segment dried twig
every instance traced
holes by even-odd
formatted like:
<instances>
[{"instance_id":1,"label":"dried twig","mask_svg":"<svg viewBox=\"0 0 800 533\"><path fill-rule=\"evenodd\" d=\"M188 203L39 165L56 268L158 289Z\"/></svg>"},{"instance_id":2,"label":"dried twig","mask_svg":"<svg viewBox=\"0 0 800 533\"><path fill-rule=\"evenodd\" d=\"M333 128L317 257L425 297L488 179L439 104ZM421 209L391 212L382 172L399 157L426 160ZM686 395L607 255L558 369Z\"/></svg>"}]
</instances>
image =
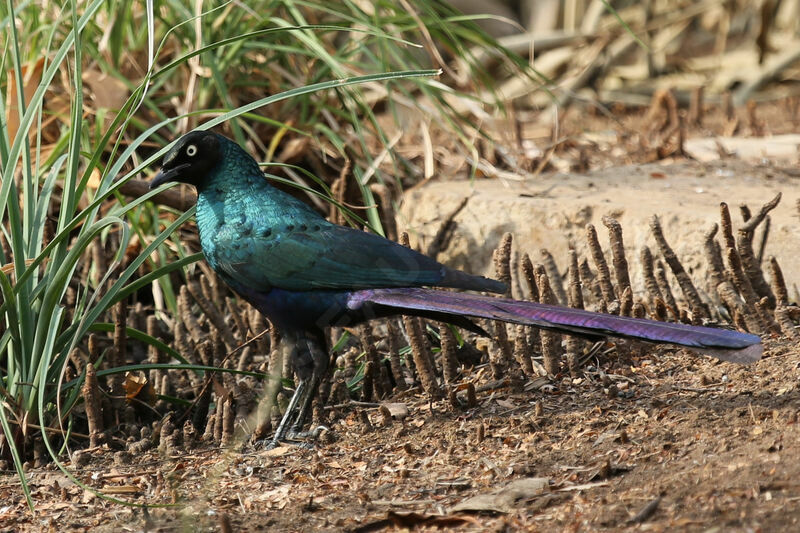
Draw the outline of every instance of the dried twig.
<instances>
[{"instance_id":1,"label":"dried twig","mask_svg":"<svg viewBox=\"0 0 800 533\"><path fill-rule=\"evenodd\" d=\"M756 305L759 301L759 297L754 290L750 280L746 273L734 240L730 214L727 204L722 202L720 206L722 232L726 248L725 253L728 263L730 278L737 291L743 296L747 311L739 316L747 325L748 330L754 333L761 333L767 325L768 320L763 314L758 312Z\"/></svg>"},{"instance_id":2,"label":"dried twig","mask_svg":"<svg viewBox=\"0 0 800 533\"><path fill-rule=\"evenodd\" d=\"M570 249L568 253L569 257L568 280L567 298L569 307L579 309L584 309L583 297L577 255L575 249ZM580 373L580 357L584 351L585 341L582 339L573 335L566 335L565 339L566 355L568 368L570 373L573 377L577 377Z\"/></svg>"},{"instance_id":3,"label":"dried twig","mask_svg":"<svg viewBox=\"0 0 800 533\"><path fill-rule=\"evenodd\" d=\"M542 263L547 273L550 283L550 287L553 291L559 305L567 305L568 298L564 287L564 283L555 261L551 253L546 249L541 249L540 254L542 258Z\"/></svg>"},{"instance_id":4,"label":"dried twig","mask_svg":"<svg viewBox=\"0 0 800 533\"><path fill-rule=\"evenodd\" d=\"M234 440L235 414L234 401L233 397L229 394L225 399L224 404L223 402L221 437L220 441L223 446L230 446Z\"/></svg>"},{"instance_id":5,"label":"dried twig","mask_svg":"<svg viewBox=\"0 0 800 533\"><path fill-rule=\"evenodd\" d=\"M702 311L704 317L710 318L710 314L706 306L702 301L691 279L685 270L674 252L665 239L658 217L654 215L651 219L650 226L656 241L665 260L675 276L681 289L691 308L696 307Z\"/></svg>"},{"instance_id":6,"label":"dried twig","mask_svg":"<svg viewBox=\"0 0 800 533\"><path fill-rule=\"evenodd\" d=\"M103 425L101 410L99 399L99 386L94 366L91 362L86 365L86 374L82 392L84 399L91 447L95 447L101 444Z\"/></svg>"},{"instance_id":7,"label":"dried twig","mask_svg":"<svg viewBox=\"0 0 800 533\"><path fill-rule=\"evenodd\" d=\"M530 301L539 302L540 298L538 287L536 283L534 269L533 265L527 253L524 252L521 263L522 276L526 283L529 293L529 297ZM530 349L534 346L540 346L540 340L539 329L535 328L526 328L526 343Z\"/></svg>"},{"instance_id":8,"label":"dried twig","mask_svg":"<svg viewBox=\"0 0 800 533\"><path fill-rule=\"evenodd\" d=\"M539 302L539 293L535 278L533 263L527 253L524 253L521 262L523 277L526 283L527 288L529 292L529 300Z\"/></svg>"},{"instance_id":9,"label":"dried twig","mask_svg":"<svg viewBox=\"0 0 800 533\"><path fill-rule=\"evenodd\" d=\"M387 330L387 340L389 348L389 359L391 371L398 390L403 391L408 388L405 377L399 351L401 346L400 338L401 334L396 324L395 319L390 319L386 322ZM445 361L443 365L447 364Z\"/></svg>"},{"instance_id":10,"label":"dried twig","mask_svg":"<svg viewBox=\"0 0 800 533\"><path fill-rule=\"evenodd\" d=\"M675 320L679 318L679 312L677 304L672 292L669 282L667 279L666 269L660 260L656 262L655 275L658 284L659 290L663 297L662 301L665 305Z\"/></svg>"},{"instance_id":11,"label":"dried twig","mask_svg":"<svg viewBox=\"0 0 800 533\"><path fill-rule=\"evenodd\" d=\"M228 351L234 350L238 345L229 327L228 327L222 314L215 304L208 298L202 288L201 283L197 280L190 280L186 286L190 294L214 327L218 331L225 346Z\"/></svg>"},{"instance_id":12,"label":"dried twig","mask_svg":"<svg viewBox=\"0 0 800 533\"><path fill-rule=\"evenodd\" d=\"M621 226L617 220L608 216L603 216L602 221L609 231L609 236L612 254L612 263L614 267L617 284L617 289L620 294L631 287L630 278L628 270L628 263L625 256L624 246Z\"/></svg>"},{"instance_id":13,"label":"dried twig","mask_svg":"<svg viewBox=\"0 0 800 533\"><path fill-rule=\"evenodd\" d=\"M778 193L774 198L762 206L760 210L740 227L738 231L737 248L740 257L744 271L748 278L754 291L761 297L767 297L770 306L774 308L775 302L775 297L765 279L758 260L754 252L753 245L753 239L757 226L762 223L770 211L776 208L781 198L781 193Z\"/></svg>"},{"instance_id":14,"label":"dried twig","mask_svg":"<svg viewBox=\"0 0 800 533\"><path fill-rule=\"evenodd\" d=\"M430 348L425 337L423 321L419 318L405 315L402 319L412 350L414 365L423 388L432 398L441 398L443 392L437 381L434 364ZM400 242L403 246L410 247L408 233L404 232L400 236Z\"/></svg>"},{"instance_id":15,"label":"dried twig","mask_svg":"<svg viewBox=\"0 0 800 533\"><path fill-rule=\"evenodd\" d=\"M180 289L177 303L180 316L180 320L176 320L176 323L182 323L189 334L194 344L200 343L207 335L202 329L196 317L192 312L191 305L191 299L188 286L183 284Z\"/></svg>"},{"instance_id":16,"label":"dried twig","mask_svg":"<svg viewBox=\"0 0 800 533\"><path fill-rule=\"evenodd\" d=\"M373 381L372 386L378 399L382 398L391 391L384 390L382 379L379 379L381 363L376 344L377 344L372 331L372 327L368 324L360 326L360 335L362 347L366 354L366 358L367 362L372 362ZM371 401L370 398L364 401Z\"/></svg>"},{"instance_id":17,"label":"dried twig","mask_svg":"<svg viewBox=\"0 0 800 533\"><path fill-rule=\"evenodd\" d=\"M760 313L757 312L756 305L758 302L758 297L750 284L749 280L745 274L738 254L736 250L729 248L726 253L728 261L730 274L734 285L738 291L743 297L749 311L743 317L747 323L749 330L754 333L762 333L766 325L763 320Z\"/></svg>"},{"instance_id":18,"label":"dried twig","mask_svg":"<svg viewBox=\"0 0 800 533\"><path fill-rule=\"evenodd\" d=\"M782 273L782 270L775 257L771 256L769 259L769 263L770 277L772 281L772 289L775 295L777 305L787 305L789 301L788 291L784 277Z\"/></svg>"},{"instance_id":19,"label":"dried twig","mask_svg":"<svg viewBox=\"0 0 800 533\"><path fill-rule=\"evenodd\" d=\"M364 372L362 384L362 401L369 402L373 401L373 390L374 388L376 369L374 361L368 360L364 366Z\"/></svg>"},{"instance_id":20,"label":"dried twig","mask_svg":"<svg viewBox=\"0 0 800 533\"><path fill-rule=\"evenodd\" d=\"M238 338L237 341L237 345L247 340L247 333L248 329L245 320L245 314L240 313L235 299L230 297L225 297L225 307L232 318L236 328Z\"/></svg>"},{"instance_id":21,"label":"dried twig","mask_svg":"<svg viewBox=\"0 0 800 533\"><path fill-rule=\"evenodd\" d=\"M517 373L518 369L513 368L513 348L508 336L508 331L505 323L496 319L493 323L494 331L494 343L489 353L493 377L498 380L506 376L510 369L513 373ZM507 290L505 296L510 296L511 286L511 274L510 261L512 242L512 237L510 233L505 233L498 248L494 252L493 256L497 278L506 284Z\"/></svg>"},{"instance_id":22,"label":"dried twig","mask_svg":"<svg viewBox=\"0 0 800 533\"><path fill-rule=\"evenodd\" d=\"M588 263L588 259L584 258L579 264L579 271L580 277L584 286L588 287L594 299L598 302L603 302L603 296L600 284L592 272Z\"/></svg>"},{"instance_id":23,"label":"dried twig","mask_svg":"<svg viewBox=\"0 0 800 533\"><path fill-rule=\"evenodd\" d=\"M443 324L440 328L441 348L441 356L443 373L443 377L445 384L450 385L454 384L457 378L459 369L458 360L456 355L457 343L456 337L448 325Z\"/></svg>"},{"instance_id":24,"label":"dried twig","mask_svg":"<svg viewBox=\"0 0 800 533\"><path fill-rule=\"evenodd\" d=\"M536 375L533 369L531 358L530 347L528 343L527 328L522 325L516 325L515 332L513 350L513 356L525 376L531 378Z\"/></svg>"},{"instance_id":25,"label":"dried twig","mask_svg":"<svg viewBox=\"0 0 800 533\"><path fill-rule=\"evenodd\" d=\"M713 292L718 295L722 301L727 307L732 316L737 314L743 317L752 317L752 313L748 312L744 302L739 295L734 286L724 272L724 268L721 255L715 239L718 228L717 224L713 224L709 231L705 233L704 242L704 247L708 263L710 282ZM760 327L757 322L748 326L756 329Z\"/></svg>"},{"instance_id":26,"label":"dried twig","mask_svg":"<svg viewBox=\"0 0 800 533\"><path fill-rule=\"evenodd\" d=\"M598 278L602 295L606 305L610 307L611 303L616 300L615 292L611 280L610 272L606 260L599 242L596 230L592 223L586 226L588 244L593 259L598 272Z\"/></svg>"},{"instance_id":27,"label":"dried twig","mask_svg":"<svg viewBox=\"0 0 800 533\"><path fill-rule=\"evenodd\" d=\"M649 247L643 246L640 253L640 259L644 281L650 304L655 305L656 300L662 300L662 296L659 289L657 281L654 274L653 258Z\"/></svg>"},{"instance_id":28,"label":"dried twig","mask_svg":"<svg viewBox=\"0 0 800 533\"><path fill-rule=\"evenodd\" d=\"M545 370L553 376L559 372L561 355L560 350L560 335L551 331L543 330L540 333L544 366ZM556 304L555 297L550 287L548 278L544 267L540 265L536 265L535 269L536 277L542 303L549 304Z\"/></svg>"}]
</instances>

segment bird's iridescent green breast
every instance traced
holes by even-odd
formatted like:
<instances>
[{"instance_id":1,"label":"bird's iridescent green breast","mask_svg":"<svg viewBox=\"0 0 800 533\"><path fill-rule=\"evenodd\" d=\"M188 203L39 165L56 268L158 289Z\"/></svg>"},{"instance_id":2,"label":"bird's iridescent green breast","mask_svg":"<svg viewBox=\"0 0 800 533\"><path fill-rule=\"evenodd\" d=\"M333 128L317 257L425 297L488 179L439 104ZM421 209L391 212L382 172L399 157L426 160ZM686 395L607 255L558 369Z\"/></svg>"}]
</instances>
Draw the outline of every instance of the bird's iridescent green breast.
<instances>
[{"instance_id":1,"label":"bird's iridescent green breast","mask_svg":"<svg viewBox=\"0 0 800 533\"><path fill-rule=\"evenodd\" d=\"M207 177L199 188L196 217L202 247L207 260L212 268L226 278L224 265L247 264L257 254L261 261L269 258L270 249L281 241L287 234L310 225L328 223L305 204L270 185L254 160L232 143L223 147L227 152L219 164Z\"/></svg>"}]
</instances>

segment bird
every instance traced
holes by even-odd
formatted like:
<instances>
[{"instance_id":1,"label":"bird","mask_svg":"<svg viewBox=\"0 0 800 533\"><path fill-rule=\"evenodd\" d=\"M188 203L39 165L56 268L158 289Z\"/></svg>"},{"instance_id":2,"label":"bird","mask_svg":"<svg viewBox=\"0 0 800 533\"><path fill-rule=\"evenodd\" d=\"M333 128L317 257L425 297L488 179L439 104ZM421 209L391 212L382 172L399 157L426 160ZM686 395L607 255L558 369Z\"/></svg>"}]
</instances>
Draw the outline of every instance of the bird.
<instances>
[{"instance_id":1,"label":"bird","mask_svg":"<svg viewBox=\"0 0 800 533\"><path fill-rule=\"evenodd\" d=\"M486 332L471 319L492 319L592 338L619 337L692 348L730 362L747 364L761 358L762 348L759 336L730 330L619 316L482 294L507 292L505 283L450 268L425 255L375 234L330 222L304 202L272 185L254 158L235 142L210 130L195 130L180 137L164 156L160 170L150 182L150 190L174 181L194 186L198 192L195 217L204 257L215 273L239 295L261 312L280 333L298 382L270 444L277 445L301 435L316 392L331 363L325 332L330 326L354 326L372 319L401 315L412 315L452 324L486 336Z\"/></svg>"}]
</instances>

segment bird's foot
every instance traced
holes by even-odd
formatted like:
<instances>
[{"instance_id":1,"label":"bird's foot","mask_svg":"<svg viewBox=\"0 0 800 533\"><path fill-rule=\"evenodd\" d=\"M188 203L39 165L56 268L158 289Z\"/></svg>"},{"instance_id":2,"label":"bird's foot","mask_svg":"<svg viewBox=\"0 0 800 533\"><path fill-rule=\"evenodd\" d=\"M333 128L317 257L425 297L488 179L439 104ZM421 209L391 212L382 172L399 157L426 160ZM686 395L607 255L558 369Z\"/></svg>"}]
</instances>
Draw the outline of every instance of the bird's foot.
<instances>
[{"instance_id":1,"label":"bird's foot","mask_svg":"<svg viewBox=\"0 0 800 533\"><path fill-rule=\"evenodd\" d=\"M258 440L253 443L254 448L262 450L271 450L279 447L283 445L296 446L303 449L313 449L316 442L318 442L321 436L330 431L328 427L321 425L307 431L300 431L293 428L281 436L277 434L272 439L264 439Z\"/></svg>"},{"instance_id":2,"label":"bird's foot","mask_svg":"<svg viewBox=\"0 0 800 533\"><path fill-rule=\"evenodd\" d=\"M292 429L287 436L288 439L315 442L325 433L330 431L329 427L322 425L320 425L308 431L301 431L296 428L292 428Z\"/></svg>"}]
</instances>

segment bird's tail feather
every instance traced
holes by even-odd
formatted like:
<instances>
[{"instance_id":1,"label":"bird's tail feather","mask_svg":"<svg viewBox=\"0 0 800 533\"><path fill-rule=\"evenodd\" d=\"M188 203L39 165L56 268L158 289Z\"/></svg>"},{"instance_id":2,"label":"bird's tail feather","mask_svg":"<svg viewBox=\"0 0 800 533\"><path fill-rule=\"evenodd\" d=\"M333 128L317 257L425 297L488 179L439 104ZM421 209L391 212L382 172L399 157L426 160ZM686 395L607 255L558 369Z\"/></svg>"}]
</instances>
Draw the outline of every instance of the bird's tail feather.
<instances>
[{"instance_id":1,"label":"bird's tail feather","mask_svg":"<svg viewBox=\"0 0 800 533\"><path fill-rule=\"evenodd\" d=\"M722 360L739 363L748 363L758 360L763 352L759 336L728 330L625 317L531 302L489 297L471 293L463 293L421 288L400 288L355 291L350 298L350 305L355 308L367 304L377 305L429 314L477 317L533 326L565 333L594 338L607 336L628 338L657 343L666 343L689 347Z\"/></svg>"}]
</instances>

